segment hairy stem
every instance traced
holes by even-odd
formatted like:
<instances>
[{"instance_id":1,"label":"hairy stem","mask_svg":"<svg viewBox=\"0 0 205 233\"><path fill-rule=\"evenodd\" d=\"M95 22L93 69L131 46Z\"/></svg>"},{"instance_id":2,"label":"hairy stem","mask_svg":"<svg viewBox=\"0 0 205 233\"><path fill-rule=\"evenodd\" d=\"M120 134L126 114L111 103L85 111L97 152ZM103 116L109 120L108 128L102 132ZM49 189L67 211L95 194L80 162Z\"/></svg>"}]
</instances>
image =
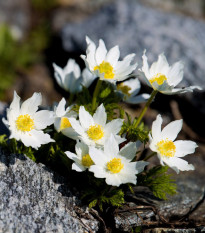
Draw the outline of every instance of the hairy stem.
<instances>
[{"instance_id":1,"label":"hairy stem","mask_svg":"<svg viewBox=\"0 0 205 233\"><path fill-rule=\"evenodd\" d=\"M158 91L157 90L153 90L153 92L152 92L150 97L146 103L139 116L135 124L134 123L134 127L137 127L140 123L149 106L156 95Z\"/></svg>"},{"instance_id":2,"label":"hairy stem","mask_svg":"<svg viewBox=\"0 0 205 233\"><path fill-rule=\"evenodd\" d=\"M94 91L92 102L92 110L94 111L96 107L96 104L97 96L99 93L101 86L102 82L99 78L98 81Z\"/></svg>"}]
</instances>

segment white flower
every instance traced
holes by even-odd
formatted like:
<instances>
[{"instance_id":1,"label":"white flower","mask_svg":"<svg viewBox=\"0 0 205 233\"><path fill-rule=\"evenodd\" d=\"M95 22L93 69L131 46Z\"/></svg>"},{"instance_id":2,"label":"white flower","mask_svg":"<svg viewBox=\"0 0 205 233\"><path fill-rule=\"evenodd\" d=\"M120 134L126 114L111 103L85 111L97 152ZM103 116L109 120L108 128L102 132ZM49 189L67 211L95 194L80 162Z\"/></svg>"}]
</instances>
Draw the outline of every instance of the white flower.
<instances>
[{"instance_id":1,"label":"white flower","mask_svg":"<svg viewBox=\"0 0 205 233\"><path fill-rule=\"evenodd\" d=\"M69 121L69 119L70 117L75 118L77 118L77 113L71 110L72 108L72 106L70 106L65 109L66 103L65 99L63 97L62 99L59 103L57 107L54 108L54 126L57 132L61 132L66 136L75 140L77 139L78 135L73 129Z\"/></svg>"},{"instance_id":2,"label":"white flower","mask_svg":"<svg viewBox=\"0 0 205 233\"><path fill-rule=\"evenodd\" d=\"M54 123L53 112L46 110L42 110L37 112L38 108L42 101L42 97L40 93L34 93L33 96L25 101L20 105L20 98L15 91L14 94L14 98L10 106L7 110L7 120L3 119L4 124L8 127L11 133L10 138L14 138L17 140L21 140L25 146L29 147L30 146L36 149L38 149L42 144L46 144L50 142L54 142L54 140L50 138L50 134L45 134L42 130Z\"/></svg>"},{"instance_id":3,"label":"white flower","mask_svg":"<svg viewBox=\"0 0 205 233\"><path fill-rule=\"evenodd\" d=\"M125 183L130 183L137 184L137 179L136 174L137 174L143 171L145 166L148 165L148 162L141 161L139 162L131 162L136 155L137 148L136 147L136 143L132 142L129 143L125 146L119 151L118 143L112 135L106 142L104 146L104 151L93 147L90 148L89 153L94 163L95 164L90 167L89 171L93 172L95 177L100 178L106 178L106 184L114 186L118 186Z\"/></svg>"},{"instance_id":4,"label":"white flower","mask_svg":"<svg viewBox=\"0 0 205 233\"><path fill-rule=\"evenodd\" d=\"M178 174L180 170L183 171L194 170L194 166L192 164L188 164L188 162L180 158L188 154L194 153L195 149L197 146L196 142L186 140L182 140L174 141L176 138L182 127L183 120L177 120L170 123L161 131L162 120L161 115L158 115L155 121L153 122L152 127L152 135L148 135L150 136L150 149L153 151L157 152L158 157L162 165L166 164L176 171Z\"/></svg>"},{"instance_id":5,"label":"white flower","mask_svg":"<svg viewBox=\"0 0 205 233\"><path fill-rule=\"evenodd\" d=\"M197 89L201 90L201 88L197 86L192 86L185 88L173 88L177 85L182 81L183 77L183 71L184 67L183 62L179 61L170 66L169 65L166 58L164 54L160 54L157 61L152 64L150 68L149 67L147 60L147 58L144 51L144 53L142 57L143 61L143 65L141 69L139 70L142 72L148 86L152 87L154 90L158 90L160 92L164 94L171 95L178 93L192 92L194 90L192 89Z\"/></svg>"},{"instance_id":6,"label":"white flower","mask_svg":"<svg viewBox=\"0 0 205 233\"><path fill-rule=\"evenodd\" d=\"M119 144L120 143L122 142L126 139L121 138L118 134L120 130L123 123L123 119L116 119L106 124L107 119L107 115L104 107L102 103L97 109L93 117L87 112L83 106L80 107L79 112L79 121L73 118L69 119L71 124L73 128L79 135L79 139L81 139L85 144L95 146L103 146L105 142L112 132Z\"/></svg>"},{"instance_id":7,"label":"white flower","mask_svg":"<svg viewBox=\"0 0 205 233\"><path fill-rule=\"evenodd\" d=\"M123 96L123 101L130 104L138 104L144 102L148 99L149 99L150 95L145 93L138 95L139 92L141 87L140 83L138 79L132 79L125 81L118 84L117 85L117 91L119 91Z\"/></svg>"},{"instance_id":8,"label":"white flower","mask_svg":"<svg viewBox=\"0 0 205 233\"><path fill-rule=\"evenodd\" d=\"M104 80L110 82L122 81L126 79L136 68L137 67L137 63L136 63L132 65L130 64L134 58L135 54L130 54L126 56L123 60L124 61L119 61L120 54L119 47L117 46L113 47L108 52L102 39L99 40L99 45L97 49L96 50L96 46L94 43L90 38L86 37L87 46L86 55L81 55L81 58L84 60L87 67L92 73L98 76L102 80Z\"/></svg>"},{"instance_id":9,"label":"white flower","mask_svg":"<svg viewBox=\"0 0 205 233\"><path fill-rule=\"evenodd\" d=\"M83 70L82 75L79 65L73 59L69 59L66 66L65 65L64 69L61 68L55 64L53 64L54 70L55 71L54 75L56 80L60 87L67 91L68 91L71 93L80 93L78 92L82 91L82 85L88 88L94 80L96 78L89 70L85 69Z\"/></svg>"},{"instance_id":10,"label":"white flower","mask_svg":"<svg viewBox=\"0 0 205 233\"><path fill-rule=\"evenodd\" d=\"M76 154L73 153L68 151L64 153L71 159L75 161L76 162L72 164L72 169L77 171L80 172L84 171L90 167L90 166L94 164L89 154L89 149L87 145L79 141L77 141L77 143L75 147Z\"/></svg>"}]
</instances>

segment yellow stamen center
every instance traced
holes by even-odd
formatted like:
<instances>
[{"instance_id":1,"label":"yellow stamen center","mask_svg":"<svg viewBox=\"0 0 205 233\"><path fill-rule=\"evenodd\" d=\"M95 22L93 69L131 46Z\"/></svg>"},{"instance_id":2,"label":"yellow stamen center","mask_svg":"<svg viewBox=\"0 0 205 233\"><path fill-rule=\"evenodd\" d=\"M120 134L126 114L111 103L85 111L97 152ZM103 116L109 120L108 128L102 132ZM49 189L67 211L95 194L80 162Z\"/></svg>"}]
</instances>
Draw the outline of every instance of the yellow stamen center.
<instances>
[{"instance_id":1,"label":"yellow stamen center","mask_svg":"<svg viewBox=\"0 0 205 233\"><path fill-rule=\"evenodd\" d=\"M108 62L103 61L99 66L95 66L94 69L95 70L99 70L99 71L101 74L104 73L104 78L107 79L113 79L114 77L114 73L113 69L114 70L110 63Z\"/></svg>"},{"instance_id":2,"label":"yellow stamen center","mask_svg":"<svg viewBox=\"0 0 205 233\"><path fill-rule=\"evenodd\" d=\"M165 81L167 80L166 76L160 73L158 73L155 75L149 80L152 85L155 81L156 81L158 85L162 85L164 82Z\"/></svg>"},{"instance_id":3,"label":"yellow stamen center","mask_svg":"<svg viewBox=\"0 0 205 233\"><path fill-rule=\"evenodd\" d=\"M16 121L16 125L17 129L24 132L31 131L33 128L34 130L34 121L27 113L26 115L22 115L18 116L17 120Z\"/></svg>"},{"instance_id":4,"label":"yellow stamen center","mask_svg":"<svg viewBox=\"0 0 205 233\"><path fill-rule=\"evenodd\" d=\"M86 167L89 167L94 164L94 163L89 154L87 154L83 156L82 159L82 165Z\"/></svg>"},{"instance_id":5,"label":"yellow stamen center","mask_svg":"<svg viewBox=\"0 0 205 233\"><path fill-rule=\"evenodd\" d=\"M87 131L88 137L93 140L96 141L100 139L104 136L104 133L101 125L96 124L91 126L90 126L88 130Z\"/></svg>"},{"instance_id":6,"label":"yellow stamen center","mask_svg":"<svg viewBox=\"0 0 205 233\"><path fill-rule=\"evenodd\" d=\"M107 169L112 173L118 173L123 169L124 165L124 163L123 165L120 158L115 158L111 160L107 163Z\"/></svg>"},{"instance_id":7,"label":"yellow stamen center","mask_svg":"<svg viewBox=\"0 0 205 233\"><path fill-rule=\"evenodd\" d=\"M60 127L60 131L66 128L67 128L71 127L71 123L70 122L66 117L62 117L61 120Z\"/></svg>"},{"instance_id":8,"label":"yellow stamen center","mask_svg":"<svg viewBox=\"0 0 205 233\"><path fill-rule=\"evenodd\" d=\"M129 90L130 92L131 88L130 87L125 85L122 83L121 83L117 85L117 89L119 90L126 95L130 96Z\"/></svg>"},{"instance_id":9,"label":"yellow stamen center","mask_svg":"<svg viewBox=\"0 0 205 233\"><path fill-rule=\"evenodd\" d=\"M165 139L167 140L161 140L161 141L157 143L157 147L159 152L162 156L170 157L174 157L176 151L176 147L173 142L174 141L169 140Z\"/></svg>"}]
</instances>

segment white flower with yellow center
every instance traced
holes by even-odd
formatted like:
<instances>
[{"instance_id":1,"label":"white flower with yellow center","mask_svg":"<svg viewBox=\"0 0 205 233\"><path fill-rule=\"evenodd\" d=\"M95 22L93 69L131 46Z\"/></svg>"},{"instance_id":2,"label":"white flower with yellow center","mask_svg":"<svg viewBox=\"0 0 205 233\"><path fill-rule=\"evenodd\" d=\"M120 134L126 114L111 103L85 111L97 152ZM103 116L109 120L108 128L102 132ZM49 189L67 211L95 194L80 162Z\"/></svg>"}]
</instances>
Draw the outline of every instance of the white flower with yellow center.
<instances>
[{"instance_id":1,"label":"white flower with yellow center","mask_svg":"<svg viewBox=\"0 0 205 233\"><path fill-rule=\"evenodd\" d=\"M102 39L99 40L99 45L97 49L96 46L92 40L90 38L86 37L87 46L86 55L81 55L81 58L84 60L87 67L91 72L97 76L102 80L115 83L117 81L122 81L126 79L136 68L137 67L137 63L131 65L131 61L132 62L135 55L136 54L130 54L125 57L122 61L119 61L120 54L119 47L117 46L113 47L108 52Z\"/></svg>"},{"instance_id":2,"label":"white flower with yellow center","mask_svg":"<svg viewBox=\"0 0 205 233\"><path fill-rule=\"evenodd\" d=\"M114 134L115 137L118 142L119 143L123 142L125 139L116 134L118 134L121 128L123 123L123 119L115 119L108 123L106 123L107 119L107 115L104 107L102 103L97 109L94 115L92 116L87 112L83 106L80 107L79 112L79 121L73 118L69 118L71 124L73 128L79 135L79 139L83 141L85 144L95 146L103 146L105 142L109 137L111 133Z\"/></svg>"},{"instance_id":3,"label":"white flower with yellow center","mask_svg":"<svg viewBox=\"0 0 205 233\"><path fill-rule=\"evenodd\" d=\"M17 140L21 140L25 146L29 147L30 146L36 149L38 149L42 144L46 144L50 142L54 142L54 140L50 138L50 134L45 134L42 130L54 122L53 112L46 110L42 110L37 112L38 108L42 101L42 97L40 93L34 93L33 96L25 101L20 105L20 98L15 91L14 94L14 98L10 106L7 110L7 120L3 119L3 121L9 129L11 133L10 138L14 138Z\"/></svg>"},{"instance_id":4,"label":"white flower with yellow center","mask_svg":"<svg viewBox=\"0 0 205 233\"><path fill-rule=\"evenodd\" d=\"M73 153L69 151L65 152L65 153L70 159L74 160L74 163L72 165L72 169L78 171L76 172L80 172L85 171L85 170L90 168L90 166L94 164L94 163L91 158L89 154L89 149L87 145L82 142L78 141L77 142L75 148L75 150L76 154Z\"/></svg>"},{"instance_id":5,"label":"white flower with yellow center","mask_svg":"<svg viewBox=\"0 0 205 233\"><path fill-rule=\"evenodd\" d=\"M95 164L90 167L89 171L93 172L95 177L100 178L105 178L108 185L117 186L127 183L131 183L136 184L137 180L136 174L137 174L143 171L145 166L148 165L148 162L141 161L139 162L131 162L136 155L137 150L136 143L132 142L129 143L120 150L119 149L119 145L112 134L109 139L105 143L104 150L98 149L90 146L89 154L94 163Z\"/></svg>"},{"instance_id":6,"label":"white flower with yellow center","mask_svg":"<svg viewBox=\"0 0 205 233\"><path fill-rule=\"evenodd\" d=\"M54 70L54 75L57 82L60 87L69 92L74 94L82 91L82 86L89 87L96 77L86 68L81 72L79 65L76 63L74 59L69 59L66 66L63 69L55 64L53 64Z\"/></svg>"},{"instance_id":7,"label":"white flower with yellow center","mask_svg":"<svg viewBox=\"0 0 205 233\"><path fill-rule=\"evenodd\" d=\"M197 89L201 90L201 88L197 86L192 86L184 88L175 88L175 86L179 84L182 80L184 71L183 73L184 66L182 62L180 61L175 63L171 66L169 66L169 65L166 58L164 54L160 54L157 61L152 64L150 68L147 61L147 57L144 52L143 56L142 57L143 61L143 65L141 69L138 69L142 72L146 82L148 86L152 87L153 89L158 91L164 94L171 95L179 93L191 92L194 90L192 89Z\"/></svg>"},{"instance_id":8,"label":"white flower with yellow center","mask_svg":"<svg viewBox=\"0 0 205 233\"><path fill-rule=\"evenodd\" d=\"M182 140L174 141L176 138L182 127L183 120L177 120L170 123L165 127L161 131L162 119L161 115L158 115L155 121L153 122L152 127L152 135L149 135L150 139L150 149L155 152L157 152L158 157L160 161L161 165L167 164L169 166L177 172L182 171L194 170L194 166L192 164L188 164L188 162L180 158L188 154L194 153L195 149L198 146L195 142L187 140Z\"/></svg>"},{"instance_id":9,"label":"white flower with yellow center","mask_svg":"<svg viewBox=\"0 0 205 233\"><path fill-rule=\"evenodd\" d=\"M70 123L69 119L70 117L75 118L77 118L77 113L73 111L72 110L72 106L65 108L66 104L66 102L64 98L62 98L57 107L54 108L54 126L57 132L61 132L66 136L75 140L78 138L78 134L74 131Z\"/></svg>"},{"instance_id":10,"label":"white flower with yellow center","mask_svg":"<svg viewBox=\"0 0 205 233\"><path fill-rule=\"evenodd\" d=\"M123 96L123 101L130 104L138 104L147 101L148 98L149 100L150 95L145 93L138 95L139 92L141 87L139 80L136 77L135 79L131 79L117 84L117 91L121 93Z\"/></svg>"}]
</instances>

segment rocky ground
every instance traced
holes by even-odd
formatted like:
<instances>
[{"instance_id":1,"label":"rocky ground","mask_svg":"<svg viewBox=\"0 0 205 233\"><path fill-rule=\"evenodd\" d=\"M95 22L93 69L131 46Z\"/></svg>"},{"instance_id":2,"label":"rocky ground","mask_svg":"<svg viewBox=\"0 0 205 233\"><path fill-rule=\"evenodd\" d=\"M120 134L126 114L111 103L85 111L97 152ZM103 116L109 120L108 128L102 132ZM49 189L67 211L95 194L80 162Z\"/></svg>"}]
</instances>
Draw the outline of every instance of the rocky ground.
<instances>
[{"instance_id":1,"label":"rocky ground","mask_svg":"<svg viewBox=\"0 0 205 233\"><path fill-rule=\"evenodd\" d=\"M175 119L184 119L183 131L179 134L179 139L183 139L196 141L199 146L194 155L187 156L187 160L195 166L195 171L184 172L177 176L178 194L172 197L167 201L158 200L146 189L139 187L135 190L136 195L128 195L127 202L122 208L115 210L114 215L108 212L104 219L94 210L89 210L81 204L76 194L71 191L66 178L52 171L43 164L36 164L23 155L6 155L0 148L0 190L1 194L0 203L0 232L7 232L133 232L190 232L205 232L205 172L204 168L205 162L205 133L204 129L205 101L204 83L205 68L204 64L205 56L205 21L153 8L133 0L101 1L97 4L91 4L92 1L77 1L80 7L76 7L75 1L61 1L61 6L53 10L50 19L52 25L53 37L50 45L45 52L45 61L35 65L22 76L18 76L15 86L8 91L8 103L12 98L14 88L22 97L27 98L35 91L42 92L44 99L43 105L47 105L60 100L61 94L53 81L52 61L63 67L69 57L75 58L83 65L79 58L80 54L84 53L85 47L85 35L89 35L96 43L100 37L104 39L108 48L119 43L122 58L129 53L136 53L136 59L140 64L142 52L146 48L151 62L156 59L159 53L164 52L170 63L182 59L185 64L185 76L181 86L198 85L202 87L203 91L173 97L158 95L146 115L144 121L149 127L158 113L162 114L166 124ZM0 1L1 18L6 10L13 16L9 18L11 24L16 26L22 38L26 35L26 31L32 21L27 3L22 0L16 1L17 7L9 7L9 1ZM127 105L123 107L134 116L139 113L140 107ZM0 105L0 116L4 116L5 104ZM142 93L151 91L142 83ZM0 122L0 130L1 134L7 131ZM158 162L153 159L154 164Z\"/></svg>"}]
</instances>

